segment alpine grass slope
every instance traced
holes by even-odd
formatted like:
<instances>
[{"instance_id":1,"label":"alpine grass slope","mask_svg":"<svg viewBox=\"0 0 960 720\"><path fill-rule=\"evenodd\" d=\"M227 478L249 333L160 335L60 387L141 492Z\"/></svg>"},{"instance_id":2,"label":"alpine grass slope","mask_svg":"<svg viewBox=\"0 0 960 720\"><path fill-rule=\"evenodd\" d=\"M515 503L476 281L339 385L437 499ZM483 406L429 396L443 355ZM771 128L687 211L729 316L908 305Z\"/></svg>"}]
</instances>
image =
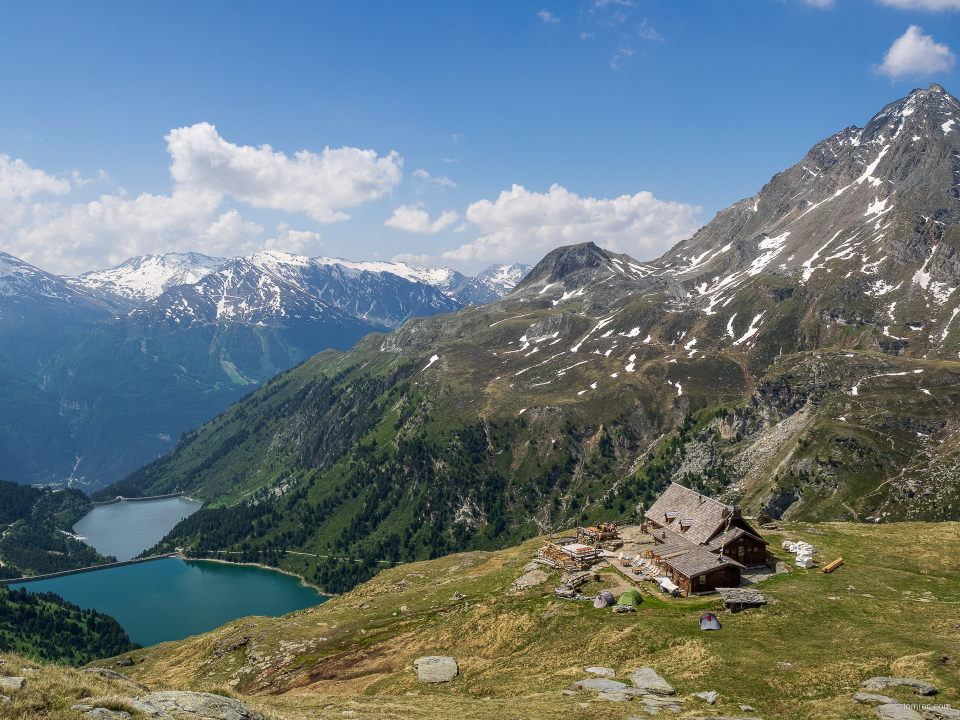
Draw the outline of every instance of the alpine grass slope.
<instances>
[{"instance_id":1,"label":"alpine grass slope","mask_svg":"<svg viewBox=\"0 0 960 720\"><path fill-rule=\"evenodd\" d=\"M504 299L451 314L411 320L390 335L372 334L347 352L325 352L270 382L206 426L186 434L173 451L108 491L146 495L183 489L209 505L177 526L160 547L185 546L197 554L278 563L335 592L349 587L385 563L498 546L581 522L639 513L671 479L742 504L750 511L800 519L921 520L956 519L960 513L957 489L960 362L960 261L960 153L960 103L936 84L885 107L864 128L850 127L815 146L797 165L777 175L754 197L740 201L657 261L642 262L587 244L557 249L546 256Z\"/></svg>"}]
</instances>

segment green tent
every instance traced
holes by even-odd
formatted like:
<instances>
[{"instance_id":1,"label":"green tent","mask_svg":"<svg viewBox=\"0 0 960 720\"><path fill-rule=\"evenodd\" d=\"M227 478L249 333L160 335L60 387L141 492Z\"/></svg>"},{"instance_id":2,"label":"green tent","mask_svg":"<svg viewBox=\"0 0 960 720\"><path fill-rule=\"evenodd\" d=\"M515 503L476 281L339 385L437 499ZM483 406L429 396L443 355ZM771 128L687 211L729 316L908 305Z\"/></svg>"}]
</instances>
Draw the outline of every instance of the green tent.
<instances>
[{"instance_id":1,"label":"green tent","mask_svg":"<svg viewBox=\"0 0 960 720\"><path fill-rule=\"evenodd\" d=\"M617 604L620 605L638 606L642 601L640 593L635 589L630 589L621 594L618 599Z\"/></svg>"}]
</instances>

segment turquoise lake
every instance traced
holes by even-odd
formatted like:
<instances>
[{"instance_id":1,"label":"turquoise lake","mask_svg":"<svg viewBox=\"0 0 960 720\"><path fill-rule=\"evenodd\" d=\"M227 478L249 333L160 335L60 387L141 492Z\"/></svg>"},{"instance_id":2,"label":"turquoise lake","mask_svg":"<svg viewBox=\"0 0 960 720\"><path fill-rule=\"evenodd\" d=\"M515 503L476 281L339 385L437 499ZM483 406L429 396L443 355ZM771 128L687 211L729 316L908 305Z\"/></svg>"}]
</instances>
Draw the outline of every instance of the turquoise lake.
<instances>
[{"instance_id":1,"label":"turquoise lake","mask_svg":"<svg viewBox=\"0 0 960 720\"><path fill-rule=\"evenodd\" d=\"M77 523L72 530L104 556L116 556L118 560L128 560L151 548L165 536L180 520L191 515L201 507L201 503L180 497L146 502L123 502L95 508Z\"/></svg>"},{"instance_id":2,"label":"turquoise lake","mask_svg":"<svg viewBox=\"0 0 960 720\"><path fill-rule=\"evenodd\" d=\"M145 646L184 638L212 630L237 618L255 615L277 616L323 603L328 598L301 584L298 578L264 568L207 561L186 561L171 558L27 583L8 585L13 589L23 587L32 592L53 592L83 608L94 608L117 619L133 641ZM74 531L102 554L128 560L151 548L169 532L175 524L200 509L200 503L181 497L145 502L123 502L94 509L74 526Z\"/></svg>"},{"instance_id":3,"label":"turquoise lake","mask_svg":"<svg viewBox=\"0 0 960 720\"><path fill-rule=\"evenodd\" d=\"M254 615L277 616L323 603L327 598L300 583L298 578L262 568L206 561L186 561L171 558L23 584L9 584L10 589L23 587L32 592L54 592L83 608L94 608L117 619L134 642L147 646L166 641L178 640L214 629L237 618Z\"/></svg>"}]
</instances>

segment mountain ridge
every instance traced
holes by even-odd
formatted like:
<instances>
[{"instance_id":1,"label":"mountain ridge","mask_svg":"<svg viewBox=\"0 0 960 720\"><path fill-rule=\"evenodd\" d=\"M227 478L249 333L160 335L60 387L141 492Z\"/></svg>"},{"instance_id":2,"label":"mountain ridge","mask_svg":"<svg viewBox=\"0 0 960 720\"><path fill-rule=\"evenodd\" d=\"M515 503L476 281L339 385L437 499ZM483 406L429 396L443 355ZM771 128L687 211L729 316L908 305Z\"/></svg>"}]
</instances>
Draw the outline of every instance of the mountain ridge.
<instances>
[{"instance_id":1,"label":"mountain ridge","mask_svg":"<svg viewBox=\"0 0 960 720\"><path fill-rule=\"evenodd\" d=\"M248 559L267 556L329 589L339 590L363 578L362 569L297 561L284 550L379 559L396 546L403 561L451 551L487 548L571 525L637 512L670 480L743 504L750 510L805 519L951 519L959 512L955 428L960 426L960 368L953 319L960 311L952 260L960 243L956 184L938 182L953 172L959 155L949 122L958 101L934 88L889 104L863 129L849 128L816 145L798 164L771 179L757 195L734 205L658 260L642 262L588 243L551 250L504 299L410 322L388 335L370 335L346 353L323 353L255 393L123 485L124 494L182 489L222 508L194 514L156 548L188 547L201 556L236 551ZM327 423L352 440L332 453L319 453ZM335 408L358 391L366 398L363 412Z\"/></svg>"}]
</instances>

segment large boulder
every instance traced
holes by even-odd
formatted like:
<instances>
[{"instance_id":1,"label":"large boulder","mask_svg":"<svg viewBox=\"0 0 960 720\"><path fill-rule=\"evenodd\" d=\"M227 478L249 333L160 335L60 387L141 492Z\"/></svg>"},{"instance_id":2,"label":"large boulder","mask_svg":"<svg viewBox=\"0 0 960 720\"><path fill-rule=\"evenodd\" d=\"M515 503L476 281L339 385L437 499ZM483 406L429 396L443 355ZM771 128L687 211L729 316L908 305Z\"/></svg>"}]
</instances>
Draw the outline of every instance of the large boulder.
<instances>
[{"instance_id":1,"label":"large boulder","mask_svg":"<svg viewBox=\"0 0 960 720\"><path fill-rule=\"evenodd\" d=\"M928 683L914 679L902 678L875 677L861 683L861 688L876 690L882 690L894 687L909 687L913 689L918 696L930 696L937 693L937 688Z\"/></svg>"},{"instance_id":2,"label":"large boulder","mask_svg":"<svg viewBox=\"0 0 960 720\"><path fill-rule=\"evenodd\" d=\"M264 720L263 716L239 700L209 693L181 691L163 691L151 693L131 701L130 706L150 717L159 720Z\"/></svg>"},{"instance_id":3,"label":"large boulder","mask_svg":"<svg viewBox=\"0 0 960 720\"><path fill-rule=\"evenodd\" d=\"M458 675L459 669L456 661L453 657L435 656L426 656L417 659L414 663L413 667L417 674L419 680L426 683L435 683L448 682Z\"/></svg>"},{"instance_id":4,"label":"large boulder","mask_svg":"<svg viewBox=\"0 0 960 720\"><path fill-rule=\"evenodd\" d=\"M630 675L630 679L636 688L647 693L658 695L675 695L675 689L662 677L652 668L642 668L635 671Z\"/></svg>"}]
</instances>

